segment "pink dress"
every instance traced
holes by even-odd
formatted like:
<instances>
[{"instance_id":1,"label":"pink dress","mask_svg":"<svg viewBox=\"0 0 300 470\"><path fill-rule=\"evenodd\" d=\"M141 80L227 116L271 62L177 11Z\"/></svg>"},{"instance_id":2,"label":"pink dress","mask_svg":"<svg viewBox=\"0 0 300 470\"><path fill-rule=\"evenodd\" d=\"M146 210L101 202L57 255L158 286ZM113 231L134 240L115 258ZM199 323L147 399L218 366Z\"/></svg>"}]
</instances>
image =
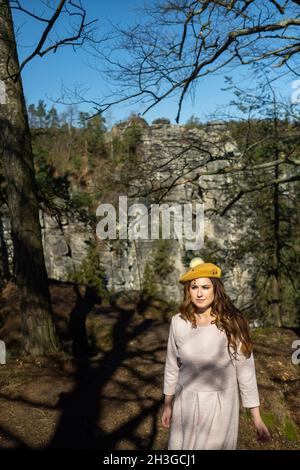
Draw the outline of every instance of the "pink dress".
<instances>
[{"instance_id":1,"label":"pink dress","mask_svg":"<svg viewBox=\"0 0 300 470\"><path fill-rule=\"evenodd\" d=\"M253 353L248 359L239 352L236 360L231 359L227 349L227 338L225 332L220 331L214 324L192 328L192 324L186 320L179 313L172 317L170 326L164 374L164 395L174 395L172 418L169 431L168 450L197 450L236 449L238 433L239 413L239 391L243 406L248 408L260 406Z\"/></svg>"}]
</instances>

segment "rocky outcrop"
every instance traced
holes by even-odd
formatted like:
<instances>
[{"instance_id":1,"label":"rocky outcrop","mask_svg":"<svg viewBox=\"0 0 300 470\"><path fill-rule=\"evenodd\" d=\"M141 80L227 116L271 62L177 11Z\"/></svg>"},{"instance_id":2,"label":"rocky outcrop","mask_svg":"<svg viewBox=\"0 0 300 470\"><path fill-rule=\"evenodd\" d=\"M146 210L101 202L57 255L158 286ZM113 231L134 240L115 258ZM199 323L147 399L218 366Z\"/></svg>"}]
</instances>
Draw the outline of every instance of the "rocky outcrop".
<instances>
[{"instance_id":1,"label":"rocky outcrop","mask_svg":"<svg viewBox=\"0 0 300 470\"><path fill-rule=\"evenodd\" d=\"M132 183L127 194L121 196L128 196L128 205L135 203L143 203L150 212L151 204L168 204L183 208L183 204L192 204L193 218L195 222L196 204L204 204L204 245L198 250L193 249L186 238L168 240L163 252L159 252L158 240L148 239L111 240L101 244L100 258L107 274L108 287L116 292L131 291L140 291L148 268L153 275L154 286L167 300L180 301L182 296L182 287L178 282L179 276L187 269L190 258L197 256L220 265L223 270L225 285L230 295L239 306L246 306L252 298L251 283L253 277L251 253L246 253L242 258L230 260L230 252L238 246L240 241L245 235L246 226L240 224L240 209L238 205L228 215L221 217L215 212L217 204L227 201L226 185L230 180L229 176L218 176L207 174L222 169L231 159L238 163L239 155L235 146L222 123L214 122L200 128L191 128L171 124L168 119L159 119L149 125L142 119L138 117L115 126L106 137L107 142L117 135L122 135L131 124L139 125L142 131L138 144L139 164L137 174L132 176ZM93 236L91 229L81 222L66 218L59 221L41 211L40 216L47 271L50 278L65 280L70 272L80 266L87 254L88 242ZM12 246L10 235L9 219L6 214L2 214L1 243L7 251L10 270L12 258ZM167 264L173 268L160 275L155 269L163 255Z\"/></svg>"},{"instance_id":2,"label":"rocky outcrop","mask_svg":"<svg viewBox=\"0 0 300 470\"><path fill-rule=\"evenodd\" d=\"M88 243L92 237L91 229L85 224L79 221L75 221L64 217L59 220L40 210L40 219L46 267L49 278L59 280L67 280L69 275L79 268L86 256L88 248ZM6 260L10 272L13 272L13 247L10 229L10 221L6 210L2 215L2 237L6 251L6 256L2 255L2 259Z\"/></svg>"},{"instance_id":3,"label":"rocky outcrop","mask_svg":"<svg viewBox=\"0 0 300 470\"><path fill-rule=\"evenodd\" d=\"M204 244L199 250L189 249L185 237L181 240L169 240L169 259L173 265L173 270L167 275L159 278L158 288L167 300L181 301L182 295L182 286L178 284L179 275L188 268L189 259L195 256L201 256L204 260L222 264L225 285L234 301L240 306L245 306L250 303L252 296L251 281L253 277L251 253L242 258L229 261L230 251L236 249L245 233L246 227L240 223L240 210L239 205L227 215L222 217L215 213L216 203L226 202L228 196L222 186L231 181L229 176L223 177L211 175L202 176L198 175L202 170L206 173L218 171L228 164L228 160L233 160L237 163L239 156L237 149L222 123L212 122L202 128L188 128L184 126L172 125L169 120L160 119L153 122L151 126L144 126L138 149L140 157L138 176L132 179L132 188L128 194L128 205L135 203L144 203L150 212L151 204L162 203L183 207L184 204L193 204L193 218L195 219L196 203L203 203L204 211ZM109 287L117 291L131 289L140 290L143 279L143 274L149 260L155 263L155 240L139 240L118 241L109 243L102 254L108 274ZM124 132L131 123L127 123L127 127L113 128L113 135Z\"/></svg>"}]
</instances>

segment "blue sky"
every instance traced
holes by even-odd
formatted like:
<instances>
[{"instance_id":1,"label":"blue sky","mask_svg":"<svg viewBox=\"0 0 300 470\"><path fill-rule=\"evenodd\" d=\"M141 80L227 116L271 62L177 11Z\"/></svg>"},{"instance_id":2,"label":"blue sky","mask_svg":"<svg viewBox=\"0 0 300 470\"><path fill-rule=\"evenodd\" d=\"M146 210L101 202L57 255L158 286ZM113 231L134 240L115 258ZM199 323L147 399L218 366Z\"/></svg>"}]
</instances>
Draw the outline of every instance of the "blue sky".
<instances>
[{"instance_id":1,"label":"blue sky","mask_svg":"<svg viewBox=\"0 0 300 470\"><path fill-rule=\"evenodd\" d=\"M22 74L24 91L27 103L37 103L39 99L43 99L49 106L60 96L62 85L70 89L77 85L89 90L88 95L95 100L101 99L106 88L106 84L98 73L87 64L90 60L84 50L78 49L74 52L71 47L64 47L54 54L50 53L42 58L36 57L27 65ZM217 109L224 109L231 99L231 92L222 91L225 85L224 78L225 72L215 76L210 76L200 81L193 103L190 98L186 100L182 110L180 123L183 123L193 114L205 121ZM134 10L134 6L143 6L143 0L113 0L107 1L83 0L82 4L87 8L89 19L98 19L99 26L104 34L108 29L108 20L128 24L138 19L138 15ZM45 24L37 22L23 13L14 12L14 20L17 37L19 57L20 61L31 52ZM162 102L143 116L149 122L159 117L167 117L174 123L177 111L176 98ZM104 114L109 125L124 119L132 112L142 113L144 108L137 104L129 107L125 105L115 106ZM38 12L41 5L40 0L23 0L22 5L32 11ZM279 90L285 94L291 94L292 77L287 80L279 82ZM238 69L234 78L247 83L247 71ZM85 111L93 111L89 105L79 105L79 109ZM63 105L56 105L60 112L64 110Z\"/></svg>"}]
</instances>

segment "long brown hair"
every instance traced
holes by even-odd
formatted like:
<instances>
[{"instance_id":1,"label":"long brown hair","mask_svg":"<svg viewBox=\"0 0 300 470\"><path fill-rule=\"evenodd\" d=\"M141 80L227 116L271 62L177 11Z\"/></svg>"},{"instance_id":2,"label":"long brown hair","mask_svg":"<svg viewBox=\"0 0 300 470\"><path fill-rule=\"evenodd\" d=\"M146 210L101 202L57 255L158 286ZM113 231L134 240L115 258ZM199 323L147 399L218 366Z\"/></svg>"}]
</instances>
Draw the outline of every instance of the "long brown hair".
<instances>
[{"instance_id":1,"label":"long brown hair","mask_svg":"<svg viewBox=\"0 0 300 470\"><path fill-rule=\"evenodd\" d=\"M214 295L214 299L211 306L211 315L216 318L213 322L220 330L225 332L228 340L228 351L230 355L235 357L240 343L240 350L247 358L251 355L253 348L250 333L249 323L247 319L233 303L225 291L223 283L219 278L211 277L210 279L213 285ZM182 318L191 322L193 328L197 328L195 315L196 311L196 308L192 302L189 290L192 281L186 281L184 287L184 298L182 303L179 308ZM231 346L233 349L233 355L230 349Z\"/></svg>"}]
</instances>

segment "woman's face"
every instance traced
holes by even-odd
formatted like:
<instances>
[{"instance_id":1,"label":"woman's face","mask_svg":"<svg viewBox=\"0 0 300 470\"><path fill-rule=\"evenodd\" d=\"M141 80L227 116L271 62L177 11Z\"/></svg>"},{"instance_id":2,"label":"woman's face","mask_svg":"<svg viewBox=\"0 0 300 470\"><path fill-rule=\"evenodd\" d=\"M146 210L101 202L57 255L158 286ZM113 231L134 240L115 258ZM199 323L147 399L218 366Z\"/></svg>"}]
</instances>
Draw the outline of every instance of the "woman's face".
<instances>
[{"instance_id":1,"label":"woman's face","mask_svg":"<svg viewBox=\"0 0 300 470\"><path fill-rule=\"evenodd\" d=\"M193 304L201 310L205 310L212 304L214 297L214 291L212 281L208 278L199 278L192 280L189 289L190 294Z\"/></svg>"}]
</instances>

